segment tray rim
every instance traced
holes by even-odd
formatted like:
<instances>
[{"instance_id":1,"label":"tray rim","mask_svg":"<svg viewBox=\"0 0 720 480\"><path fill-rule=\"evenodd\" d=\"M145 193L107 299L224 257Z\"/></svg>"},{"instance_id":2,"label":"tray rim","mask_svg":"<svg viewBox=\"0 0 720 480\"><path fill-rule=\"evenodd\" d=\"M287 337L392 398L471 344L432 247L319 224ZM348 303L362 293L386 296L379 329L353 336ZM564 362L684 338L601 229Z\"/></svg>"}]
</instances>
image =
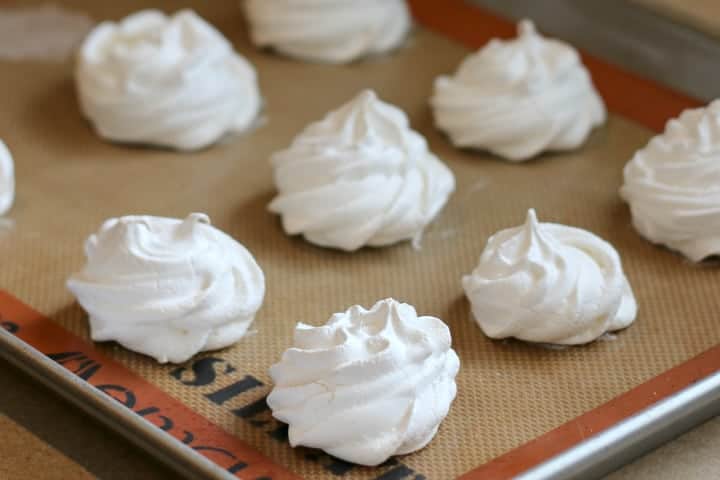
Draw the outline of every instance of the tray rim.
<instances>
[{"instance_id":1,"label":"tray rim","mask_svg":"<svg viewBox=\"0 0 720 480\"><path fill-rule=\"evenodd\" d=\"M629 418L573 447L545 462L519 475L517 480L548 479L561 480L579 478L601 478L638 457L656 448L709 419L720 414L720 370L650 406Z\"/></svg>"},{"instance_id":2,"label":"tray rim","mask_svg":"<svg viewBox=\"0 0 720 480\"><path fill-rule=\"evenodd\" d=\"M0 287L0 355L66 399L155 456L186 478L239 478L229 473L279 480L298 480L302 478L264 455L243 440L222 428L128 368L120 362L96 349L91 342L73 333Z\"/></svg>"},{"instance_id":3,"label":"tray rim","mask_svg":"<svg viewBox=\"0 0 720 480\"><path fill-rule=\"evenodd\" d=\"M59 396L131 442L169 467L184 478L193 479L203 479L207 478L226 480L237 478L186 445L170 436L79 377L52 360L29 344L0 327L0 356L20 370L24 372Z\"/></svg>"},{"instance_id":4,"label":"tray rim","mask_svg":"<svg viewBox=\"0 0 720 480\"><path fill-rule=\"evenodd\" d=\"M516 478L524 480L549 479L599 478L693 427L720 413L720 344L648 380L609 401L525 444L519 446L458 477L465 480L488 478ZM185 479L208 478L221 480L238 478L100 390L9 331L0 326L0 356L67 401L156 458ZM555 433L559 430L593 429L593 413L617 403L640 388L651 388L658 396L645 407L606 428L601 428L581 441L543 458L527 454L527 449L538 448L544 454L544 447L558 443ZM0 307L9 300L14 301L43 322L50 322L67 336L75 338L73 334L5 291L0 290ZM687 378L687 372L694 376L686 386L678 382L678 377ZM93 345L77 337L93 352ZM580 419L591 416L585 425Z\"/></svg>"}]
</instances>

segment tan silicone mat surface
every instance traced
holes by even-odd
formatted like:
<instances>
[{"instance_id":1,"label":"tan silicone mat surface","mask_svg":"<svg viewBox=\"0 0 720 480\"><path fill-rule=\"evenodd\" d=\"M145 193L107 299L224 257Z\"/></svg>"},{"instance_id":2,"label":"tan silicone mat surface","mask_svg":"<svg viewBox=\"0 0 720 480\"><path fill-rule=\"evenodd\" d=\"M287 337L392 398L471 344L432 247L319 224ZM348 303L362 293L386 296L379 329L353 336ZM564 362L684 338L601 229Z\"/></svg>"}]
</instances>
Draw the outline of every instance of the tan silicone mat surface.
<instances>
[{"instance_id":1,"label":"tan silicone mat surface","mask_svg":"<svg viewBox=\"0 0 720 480\"><path fill-rule=\"evenodd\" d=\"M266 104L262 127L201 152L188 154L107 144L97 139L78 112L72 81L72 64L0 63L0 134L15 155L18 187L17 201L9 217L16 225L0 231L0 286L77 334L88 338L86 316L64 288L65 277L83 264L82 242L107 217L138 213L180 217L197 210L208 213L215 224L247 246L267 274L267 298L250 335L233 348L200 356L182 367L165 366L109 343L98 348L292 471L309 478L376 478L384 469L351 468L308 449L291 449L283 438L283 428L262 408L262 398L270 391L267 369L290 343L295 322L323 324L332 313L357 303L367 306L389 295L415 305L419 313L437 316L449 324L461 362L457 398L437 437L425 450L397 459L416 475L440 479L455 477L557 426L718 343L720 269L689 264L679 256L645 242L631 229L628 209L617 196L622 166L653 134L646 128L613 114L578 152L545 156L521 165L505 163L485 153L457 151L434 129L427 102L435 75L452 71L469 50L443 37L418 27L405 49L379 59L342 67L305 64L254 50L248 43L237 2L193 2L198 12L220 28L257 67ZM265 210L274 193L269 154L286 146L300 129L368 86L407 112L414 128L427 137L432 150L449 165L457 177L457 190L416 251L409 244L348 254L317 248L283 233L278 219ZM488 341L472 320L459 278L473 268L487 237L499 229L521 224L529 206L536 208L541 219L589 229L617 246L641 308L637 323L613 339L581 347L556 350L509 341ZM75 0L64 3L97 19L121 17L149 4L141 1L97 2ZM152 3L173 10L192 3L166 0Z\"/></svg>"}]
</instances>

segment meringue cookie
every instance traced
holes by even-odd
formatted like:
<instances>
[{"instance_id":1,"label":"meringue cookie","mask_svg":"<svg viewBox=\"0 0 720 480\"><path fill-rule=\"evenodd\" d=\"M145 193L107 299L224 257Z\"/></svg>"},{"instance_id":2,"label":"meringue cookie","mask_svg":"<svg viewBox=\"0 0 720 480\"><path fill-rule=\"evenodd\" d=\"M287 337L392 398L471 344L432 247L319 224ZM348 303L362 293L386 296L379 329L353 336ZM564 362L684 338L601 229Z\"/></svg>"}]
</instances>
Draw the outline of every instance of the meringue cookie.
<instances>
[{"instance_id":1,"label":"meringue cookie","mask_svg":"<svg viewBox=\"0 0 720 480\"><path fill-rule=\"evenodd\" d=\"M716 100L704 108L686 110L679 117L668 122L664 132L650 140L649 144L638 151L624 169L624 183L619 193L630 205L633 224L639 233L652 242L664 245L680 252L693 261L700 261L707 257L720 254L720 100Z\"/></svg>"},{"instance_id":2,"label":"meringue cookie","mask_svg":"<svg viewBox=\"0 0 720 480\"><path fill-rule=\"evenodd\" d=\"M575 149L584 142L592 128L603 123L606 117L605 107L575 49L564 42L544 38L536 32L532 22L525 20L518 24L518 38L511 40L493 40L479 51L465 59L454 77L442 76L436 79L434 93L431 102L434 112L436 127L448 133L454 146L484 149L512 161L524 161L547 150L556 151Z\"/></svg>"},{"instance_id":3,"label":"meringue cookie","mask_svg":"<svg viewBox=\"0 0 720 480\"><path fill-rule=\"evenodd\" d=\"M261 104L255 71L250 63L234 51L231 45L216 29L190 10L183 10L169 17L157 10L144 10L128 17L118 23L104 21L88 35L79 52L76 79L82 109L101 137L115 141L162 146L185 150L199 149L212 144L228 131L240 131L249 127L258 114Z\"/></svg>"},{"instance_id":4,"label":"meringue cookie","mask_svg":"<svg viewBox=\"0 0 720 480\"><path fill-rule=\"evenodd\" d=\"M476 321L487 336L494 338L514 337L525 341L559 344L580 344L589 342L608 332L625 328L635 320L637 305L631 288L624 274L618 254L611 245L590 232L580 229L552 223L538 223L535 212L531 209L523 226L500 231L490 238L475 271L463 278L462 282Z\"/></svg>"},{"instance_id":5,"label":"meringue cookie","mask_svg":"<svg viewBox=\"0 0 720 480\"><path fill-rule=\"evenodd\" d=\"M289 424L289 439L292 446L302 445L322 449L331 455L350 462L371 466L380 464L391 456L410 453L426 446L435 435L456 394L455 377L459 368L459 359L451 345L450 330L441 320L428 316L419 317L412 306L389 299L377 302L369 311L356 304L345 312L333 315L326 325L320 327L298 324L295 331L294 346L283 353L281 361L271 367L270 373L275 385L267 400L275 418Z\"/></svg>"},{"instance_id":6,"label":"meringue cookie","mask_svg":"<svg viewBox=\"0 0 720 480\"><path fill-rule=\"evenodd\" d=\"M92 339L96 341L116 341L127 348L153 357L159 362L182 363L198 352L223 348L242 338L262 303L265 289L263 273L252 256L243 246L221 231L211 226L209 218L205 214L193 213L184 220L149 216L129 216L107 220L96 234L89 236L85 246L87 262L83 269L69 278L68 287L89 314Z\"/></svg>"},{"instance_id":7,"label":"meringue cookie","mask_svg":"<svg viewBox=\"0 0 720 480\"><path fill-rule=\"evenodd\" d=\"M364 246L384 246L408 239L419 241L423 230L441 210L455 186L453 174L428 148L424 138L409 128L407 116L399 109L378 99L374 91L366 90L319 122L312 124L296 137L289 148L273 155L272 161L275 171L275 182L280 194L268 205L271 211L282 215L283 228L290 235L302 233L307 240L318 245L352 251Z\"/></svg>"},{"instance_id":8,"label":"meringue cookie","mask_svg":"<svg viewBox=\"0 0 720 480\"><path fill-rule=\"evenodd\" d=\"M14 163L10 152L4 142L0 139L0 215L3 215L9 211L13 203L15 190L14 169Z\"/></svg>"},{"instance_id":9,"label":"meringue cookie","mask_svg":"<svg viewBox=\"0 0 720 480\"><path fill-rule=\"evenodd\" d=\"M249 22L252 42L261 47L271 47L284 54L304 60L331 63L346 63L368 55L381 53L398 47L404 40L411 26L411 19L405 0L245 0L245 11Z\"/></svg>"}]
</instances>

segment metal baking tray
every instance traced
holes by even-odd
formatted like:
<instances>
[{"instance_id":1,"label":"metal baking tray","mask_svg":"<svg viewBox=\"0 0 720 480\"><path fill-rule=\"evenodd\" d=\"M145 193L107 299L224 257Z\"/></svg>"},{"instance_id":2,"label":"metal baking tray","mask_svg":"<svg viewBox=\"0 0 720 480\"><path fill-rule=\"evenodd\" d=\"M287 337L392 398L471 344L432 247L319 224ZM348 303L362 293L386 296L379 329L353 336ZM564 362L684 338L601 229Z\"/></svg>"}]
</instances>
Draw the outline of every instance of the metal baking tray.
<instances>
[{"instance_id":1,"label":"metal baking tray","mask_svg":"<svg viewBox=\"0 0 720 480\"><path fill-rule=\"evenodd\" d=\"M573 420L571 427L582 431L582 439L567 435L568 429L561 427L492 460L492 470L474 469L462 478L481 478L490 471L493 478L557 479L562 478L598 478L720 412L720 345L655 377L601 406L602 415L592 410ZM88 382L83 376L90 366L75 362L72 367L50 351L78 355L73 358L99 359L90 345L75 336L64 333L47 318L0 291L0 341L0 355L82 409L165 463L184 478L299 478L261 456L244 466L238 461L228 463L228 458L210 457L191 443L178 441L158 427L159 419L152 423L108 393L107 383ZM566 39L628 70L639 71L698 98L709 99L720 93L714 79L720 69L709 52L718 46L715 41L699 33L678 25L634 5L615 1L593 6L566 1L543 2L543 8L531 1L512 1L476 0L471 2L512 17L529 16L542 29ZM449 0L441 5L433 0L410 0L421 28L427 28L472 46L471 24L456 31L446 25L452 20L471 22L477 18L496 26L507 23L458 0ZM650 55L641 53L665 48L663 40L672 38L672 47L662 54L692 58L696 74L689 76ZM24 342L15 333L15 315L26 319L34 341ZM138 385L159 398L171 409L178 408L177 402L140 378ZM621 18L642 19L641 26L629 33L611 20ZM123 368L119 362L105 358L112 368ZM238 452L251 454L247 446L238 444ZM665 120L655 112L652 120L658 123ZM613 35L616 27L627 35ZM401 468L390 466L388 472ZM612 37L623 41L608 41Z\"/></svg>"}]
</instances>

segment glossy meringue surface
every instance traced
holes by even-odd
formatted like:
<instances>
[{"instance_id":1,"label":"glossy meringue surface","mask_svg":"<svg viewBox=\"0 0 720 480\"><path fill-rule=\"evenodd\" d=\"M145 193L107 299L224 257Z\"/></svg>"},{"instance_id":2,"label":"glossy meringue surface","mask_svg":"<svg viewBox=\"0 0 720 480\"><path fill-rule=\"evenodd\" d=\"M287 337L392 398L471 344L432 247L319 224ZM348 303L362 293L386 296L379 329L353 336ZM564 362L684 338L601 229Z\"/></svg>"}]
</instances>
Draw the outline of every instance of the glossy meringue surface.
<instances>
[{"instance_id":1,"label":"glossy meringue surface","mask_svg":"<svg viewBox=\"0 0 720 480\"><path fill-rule=\"evenodd\" d=\"M250 29L252 42L261 47L271 47L283 54L303 60L330 63L346 63L370 55L382 53L398 47L406 38L412 22L405 0L245 0L244 6Z\"/></svg>"},{"instance_id":2,"label":"glossy meringue surface","mask_svg":"<svg viewBox=\"0 0 720 480\"><path fill-rule=\"evenodd\" d=\"M322 120L308 126L294 139L290 147L273 155L271 160L278 194L268 207L271 211L281 215L284 229L289 235L302 234L309 242L322 246L352 251L364 246L385 246L404 240L419 241L423 231L444 206L455 187L454 176L447 166L428 150L427 142L421 135L410 129L407 116L398 108L380 100L372 90L365 90L349 102L329 114Z\"/></svg>"},{"instance_id":3,"label":"glossy meringue surface","mask_svg":"<svg viewBox=\"0 0 720 480\"><path fill-rule=\"evenodd\" d=\"M435 435L456 394L455 377L459 369L459 359L451 345L450 330L440 319L418 315L412 306L389 299L377 302L369 311L357 305L344 312L333 315L324 326L315 327L301 323L296 326L293 346L285 351L280 362L271 367L270 373L275 386L266 400L276 418L289 424L289 438L292 446L302 445L321 449L334 456L350 462L371 466L380 464L392 456L413 452L427 445Z\"/></svg>"},{"instance_id":4,"label":"glossy meringue surface","mask_svg":"<svg viewBox=\"0 0 720 480\"><path fill-rule=\"evenodd\" d=\"M223 348L236 342L242 338L262 303L265 290L263 273L248 250L229 236L212 226L206 214L193 213L183 220L170 218L146 216L130 216L108 219L96 234L90 235L85 246L87 261L83 268L68 279L68 287L89 315L92 339L96 341L116 341L131 350L151 356L159 362L181 363L201 351Z\"/></svg>"},{"instance_id":5,"label":"glossy meringue surface","mask_svg":"<svg viewBox=\"0 0 720 480\"><path fill-rule=\"evenodd\" d=\"M624 169L624 185L620 188L621 195L630 205L633 225L639 233L653 243L663 244L697 262L714 255L720 255L720 99L703 108L685 110L678 118L669 120L663 133L652 138L646 146L638 151Z\"/></svg>"},{"instance_id":6,"label":"glossy meringue surface","mask_svg":"<svg viewBox=\"0 0 720 480\"><path fill-rule=\"evenodd\" d=\"M87 36L79 52L76 70L76 83L82 110L100 136L112 141L168 147L183 150L194 150L209 146L228 132L245 130L255 119L262 104L254 68L245 58L235 52L232 46L217 29L190 10L182 10L169 17L158 10L144 10L129 16L117 23L104 21Z\"/></svg>"},{"instance_id":7,"label":"glossy meringue surface","mask_svg":"<svg viewBox=\"0 0 720 480\"><path fill-rule=\"evenodd\" d=\"M514 337L525 341L558 344L581 344L593 341L605 333L628 327L636 319L637 305L633 292L623 271L618 253L611 245L588 231L559 224L538 222L535 211L531 209L523 226L500 231L490 238L474 271L461 280L470 303L475 320L486 335L492 338Z\"/></svg>"},{"instance_id":8,"label":"glossy meringue surface","mask_svg":"<svg viewBox=\"0 0 720 480\"><path fill-rule=\"evenodd\" d=\"M15 187L14 164L12 156L4 141L0 140L0 215L6 214L10 209L14 201L15 191Z\"/></svg>"},{"instance_id":9,"label":"glossy meringue surface","mask_svg":"<svg viewBox=\"0 0 720 480\"><path fill-rule=\"evenodd\" d=\"M455 146L487 150L510 161L517 162L527 160L545 151L559 151L575 149L583 144L594 127L604 123L606 116L605 106L577 52L571 45L558 40L545 38L536 31L531 21L523 20L518 25L518 37L510 40L494 39L477 52L468 56L453 76L441 76L437 78L431 100L436 126L447 133Z\"/></svg>"}]
</instances>

